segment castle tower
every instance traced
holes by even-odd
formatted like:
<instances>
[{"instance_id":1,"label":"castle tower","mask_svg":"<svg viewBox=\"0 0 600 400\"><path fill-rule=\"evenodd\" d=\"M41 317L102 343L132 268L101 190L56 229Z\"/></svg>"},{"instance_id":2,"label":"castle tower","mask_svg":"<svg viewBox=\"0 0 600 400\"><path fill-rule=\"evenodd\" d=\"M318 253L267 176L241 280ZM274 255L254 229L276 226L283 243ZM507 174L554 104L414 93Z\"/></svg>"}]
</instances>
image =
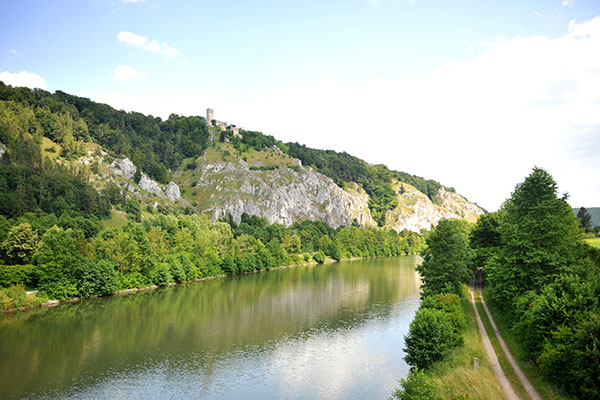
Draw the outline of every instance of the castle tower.
<instances>
[{"instance_id":1,"label":"castle tower","mask_svg":"<svg viewBox=\"0 0 600 400\"><path fill-rule=\"evenodd\" d=\"M207 118L206 123L207 121L207 126L212 126L213 114L214 113L213 109L207 108Z\"/></svg>"}]
</instances>

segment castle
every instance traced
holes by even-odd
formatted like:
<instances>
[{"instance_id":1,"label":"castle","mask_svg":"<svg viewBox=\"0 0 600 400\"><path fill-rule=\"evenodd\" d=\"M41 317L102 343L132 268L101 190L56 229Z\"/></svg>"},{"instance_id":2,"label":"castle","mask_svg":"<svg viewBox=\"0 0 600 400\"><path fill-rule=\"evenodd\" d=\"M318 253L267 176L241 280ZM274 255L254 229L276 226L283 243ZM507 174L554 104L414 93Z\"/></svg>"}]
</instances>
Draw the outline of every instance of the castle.
<instances>
[{"instance_id":1,"label":"castle","mask_svg":"<svg viewBox=\"0 0 600 400\"><path fill-rule=\"evenodd\" d=\"M214 110L207 107L206 122L208 127L216 127L222 130L231 130L235 136L241 137L240 130L243 128L239 128L234 125L229 125L225 122L216 120L214 118Z\"/></svg>"}]
</instances>

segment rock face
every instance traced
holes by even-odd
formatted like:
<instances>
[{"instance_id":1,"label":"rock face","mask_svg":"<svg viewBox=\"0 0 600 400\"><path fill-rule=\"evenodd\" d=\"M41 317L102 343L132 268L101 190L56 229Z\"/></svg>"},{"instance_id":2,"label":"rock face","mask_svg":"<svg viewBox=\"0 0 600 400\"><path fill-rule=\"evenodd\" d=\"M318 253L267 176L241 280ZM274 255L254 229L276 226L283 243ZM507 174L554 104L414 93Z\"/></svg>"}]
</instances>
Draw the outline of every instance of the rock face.
<instances>
[{"instance_id":1,"label":"rock face","mask_svg":"<svg viewBox=\"0 0 600 400\"><path fill-rule=\"evenodd\" d=\"M123 159L117 159L111 163L110 168L112 172L126 179L132 180L137 170L135 166L127 157Z\"/></svg>"},{"instance_id":2,"label":"rock face","mask_svg":"<svg viewBox=\"0 0 600 400\"><path fill-rule=\"evenodd\" d=\"M250 170L247 163L242 160L235 162L204 162L201 166L202 173L196 184L197 190L210 194L204 210L212 213L214 220L226 216L229 212L238 224L243 213L264 217L271 223L280 223L288 226L299 220L307 219L324 221L333 227L351 224L355 218L362 225L371 226L375 225L368 208L368 197L364 191L354 188L355 193L347 192L340 188L329 178L308 167L296 169L282 167L267 171Z\"/></svg>"},{"instance_id":3,"label":"rock face","mask_svg":"<svg viewBox=\"0 0 600 400\"><path fill-rule=\"evenodd\" d=\"M5 148L3 144L1 142L0 145L0 158L1 160L5 152Z\"/></svg>"},{"instance_id":4,"label":"rock face","mask_svg":"<svg viewBox=\"0 0 600 400\"><path fill-rule=\"evenodd\" d=\"M165 187L157 182L148 177L145 173L141 173L141 178L138 184L140 189L146 192L162 198L167 199L174 203L182 200L179 187L176 183L171 182ZM129 180L133 179L137 170L135 166L127 157L123 159L117 159L110 164L109 169L115 174ZM129 183L125 187L130 192L139 194L135 186Z\"/></svg>"},{"instance_id":5,"label":"rock face","mask_svg":"<svg viewBox=\"0 0 600 400\"><path fill-rule=\"evenodd\" d=\"M474 204L469 202L460 195L446 191L443 187L439 190L437 196L441 205L434 204L427 196L410 185L407 184L395 183L395 190L398 195L399 205L393 210L387 213L386 218L386 228L400 231L407 229L412 231L419 232L423 229L429 230L443 218L447 218L465 219L473 222L477 220L478 216L483 214L483 210Z\"/></svg>"}]
</instances>

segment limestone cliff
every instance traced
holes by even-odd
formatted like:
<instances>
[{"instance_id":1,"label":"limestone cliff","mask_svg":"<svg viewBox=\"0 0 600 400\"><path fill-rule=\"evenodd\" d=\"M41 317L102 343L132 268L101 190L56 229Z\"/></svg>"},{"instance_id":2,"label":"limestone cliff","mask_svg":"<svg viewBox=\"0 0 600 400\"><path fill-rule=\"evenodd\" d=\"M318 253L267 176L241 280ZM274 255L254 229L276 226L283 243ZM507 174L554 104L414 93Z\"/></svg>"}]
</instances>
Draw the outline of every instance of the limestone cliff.
<instances>
[{"instance_id":1,"label":"limestone cliff","mask_svg":"<svg viewBox=\"0 0 600 400\"><path fill-rule=\"evenodd\" d=\"M395 182L394 187L398 196L399 204L395 209L387 213L386 218L386 228L399 231L406 229L418 232L423 229L428 230L438 222L441 218L448 218L465 219L475 223L479 215L483 214L483 210L476 205L467 201L465 198L455 193L446 191L444 187L440 188L437 195L439 205L433 203L427 196L410 185L403 183Z\"/></svg>"},{"instance_id":2,"label":"limestone cliff","mask_svg":"<svg viewBox=\"0 0 600 400\"><path fill-rule=\"evenodd\" d=\"M201 210L211 213L214 220L231 214L235 221L239 222L243 213L264 217L271 223L290 225L297 221L306 219L323 221L334 227L351 224L355 218L362 225L371 226L375 225L368 208L368 197L364 191L355 185L352 192L343 190L330 179L308 167L280 167L269 170L251 170L245 161L240 159L233 161L212 161L201 160L197 168L201 171L194 188L204 193L210 193Z\"/></svg>"}]
</instances>

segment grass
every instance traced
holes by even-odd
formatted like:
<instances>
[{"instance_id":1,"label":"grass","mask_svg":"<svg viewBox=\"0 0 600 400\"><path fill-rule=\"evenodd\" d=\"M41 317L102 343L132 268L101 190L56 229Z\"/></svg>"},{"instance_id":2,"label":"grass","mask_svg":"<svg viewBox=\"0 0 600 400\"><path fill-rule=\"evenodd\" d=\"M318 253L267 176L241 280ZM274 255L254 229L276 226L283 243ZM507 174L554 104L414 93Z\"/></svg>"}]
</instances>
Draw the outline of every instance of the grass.
<instances>
[{"instance_id":1,"label":"grass","mask_svg":"<svg viewBox=\"0 0 600 400\"><path fill-rule=\"evenodd\" d=\"M510 324L506 317L488 301L489 297L486 290L484 288L484 298L501 335L520 367L540 396L546 400L571 400L572 398L565 394L545 379L538 368L530 362L524 359L522 350L511 331L507 328ZM478 307L480 314L498 357L501 365L516 392L525 399L529 398L525 393L520 383L517 385L513 384L513 379L518 380L514 371L508 362L489 323L489 321L481 304L478 300ZM504 367L506 362L509 367Z\"/></svg>"},{"instance_id":2,"label":"grass","mask_svg":"<svg viewBox=\"0 0 600 400\"><path fill-rule=\"evenodd\" d=\"M484 309L478 292L474 292L475 300L478 311L488 335L491 343L495 351L502 369L510 384L520 398L528 399L529 397L515 371L512 367L501 346L495 334Z\"/></svg>"},{"instance_id":3,"label":"grass","mask_svg":"<svg viewBox=\"0 0 600 400\"><path fill-rule=\"evenodd\" d=\"M504 395L487 359L479 334L473 308L467 296L466 289L462 299L462 305L465 312L467 325L463 334L464 345L455 349L449 357L435 364L427 371L427 375L434 386L437 395L445 399L458 399L462 398L488 400L504 399ZM473 363L475 357L479 358L479 368L475 369Z\"/></svg>"},{"instance_id":4,"label":"grass","mask_svg":"<svg viewBox=\"0 0 600 400\"><path fill-rule=\"evenodd\" d=\"M111 218L101 221L105 229L120 228L126 225L127 221L128 221L127 216L125 212L113 209L111 212Z\"/></svg>"},{"instance_id":5,"label":"grass","mask_svg":"<svg viewBox=\"0 0 600 400\"><path fill-rule=\"evenodd\" d=\"M598 248L600 248L600 237L596 238L585 239L586 242L592 246Z\"/></svg>"}]
</instances>

